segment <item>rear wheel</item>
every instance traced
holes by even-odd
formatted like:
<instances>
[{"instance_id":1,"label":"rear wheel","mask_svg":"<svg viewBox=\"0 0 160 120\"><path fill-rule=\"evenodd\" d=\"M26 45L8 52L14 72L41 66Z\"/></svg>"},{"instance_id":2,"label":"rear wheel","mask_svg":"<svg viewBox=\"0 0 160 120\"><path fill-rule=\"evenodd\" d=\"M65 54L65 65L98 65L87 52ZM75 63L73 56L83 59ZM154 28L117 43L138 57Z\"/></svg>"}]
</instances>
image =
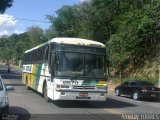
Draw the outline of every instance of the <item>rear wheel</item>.
<instances>
[{"instance_id":1,"label":"rear wheel","mask_svg":"<svg viewBox=\"0 0 160 120\"><path fill-rule=\"evenodd\" d=\"M117 88L115 92L116 96L120 96L121 94L120 95L120 90L118 89Z\"/></svg>"},{"instance_id":2,"label":"rear wheel","mask_svg":"<svg viewBox=\"0 0 160 120\"><path fill-rule=\"evenodd\" d=\"M47 84L45 83L43 87L43 95L46 102L49 102L50 101L47 94L48 93L47 90Z\"/></svg>"}]
</instances>

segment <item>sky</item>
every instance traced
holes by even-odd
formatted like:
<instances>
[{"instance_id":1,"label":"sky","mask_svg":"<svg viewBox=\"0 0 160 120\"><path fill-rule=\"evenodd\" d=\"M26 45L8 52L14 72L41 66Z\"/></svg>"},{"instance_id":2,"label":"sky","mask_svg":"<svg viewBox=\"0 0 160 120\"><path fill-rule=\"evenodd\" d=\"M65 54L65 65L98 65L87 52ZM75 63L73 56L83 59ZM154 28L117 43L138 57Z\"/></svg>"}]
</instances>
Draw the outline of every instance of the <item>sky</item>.
<instances>
[{"instance_id":1,"label":"sky","mask_svg":"<svg viewBox=\"0 0 160 120\"><path fill-rule=\"evenodd\" d=\"M46 15L56 15L56 13L55 12L63 6L68 5L73 5L84 1L86 0L14 0L13 5L12 7L8 8L4 14L0 14L0 36L6 35L10 35L14 33L18 34L22 33L26 31L28 27L34 26L38 26L44 29L47 29L52 24L48 23L42 23L45 22L50 22L46 19ZM26 21L28 20L37 20L35 21ZM26 20L21 20L23 19L28 19ZM37 22L39 21L44 21L42 22Z\"/></svg>"}]
</instances>

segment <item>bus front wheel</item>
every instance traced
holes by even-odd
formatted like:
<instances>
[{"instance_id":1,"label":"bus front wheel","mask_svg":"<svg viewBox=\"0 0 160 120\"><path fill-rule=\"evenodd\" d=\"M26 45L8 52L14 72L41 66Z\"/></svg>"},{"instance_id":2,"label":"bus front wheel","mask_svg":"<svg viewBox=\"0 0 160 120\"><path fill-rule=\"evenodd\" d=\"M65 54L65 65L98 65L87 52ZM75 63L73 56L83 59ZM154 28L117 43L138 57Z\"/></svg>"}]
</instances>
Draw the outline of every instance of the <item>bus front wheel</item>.
<instances>
[{"instance_id":1,"label":"bus front wheel","mask_svg":"<svg viewBox=\"0 0 160 120\"><path fill-rule=\"evenodd\" d=\"M43 86L43 95L46 102L49 102L49 99L47 93L47 86L46 82Z\"/></svg>"}]
</instances>

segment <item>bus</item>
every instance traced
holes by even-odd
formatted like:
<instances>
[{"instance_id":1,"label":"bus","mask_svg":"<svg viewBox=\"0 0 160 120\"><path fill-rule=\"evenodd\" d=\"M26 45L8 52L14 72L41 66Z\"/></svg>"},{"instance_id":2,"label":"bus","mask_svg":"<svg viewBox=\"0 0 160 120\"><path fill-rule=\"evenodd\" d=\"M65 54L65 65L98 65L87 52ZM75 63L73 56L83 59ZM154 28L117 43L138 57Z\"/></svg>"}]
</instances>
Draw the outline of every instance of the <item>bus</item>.
<instances>
[{"instance_id":1,"label":"bus","mask_svg":"<svg viewBox=\"0 0 160 120\"><path fill-rule=\"evenodd\" d=\"M22 81L28 89L30 88L35 90L42 94L45 100L45 101L54 100L65 100L98 101L106 101L107 97L107 86L106 63L106 46L102 43L91 40L84 39L78 38L53 38L47 42L26 51L25 51L24 55L23 64Z\"/></svg>"}]
</instances>

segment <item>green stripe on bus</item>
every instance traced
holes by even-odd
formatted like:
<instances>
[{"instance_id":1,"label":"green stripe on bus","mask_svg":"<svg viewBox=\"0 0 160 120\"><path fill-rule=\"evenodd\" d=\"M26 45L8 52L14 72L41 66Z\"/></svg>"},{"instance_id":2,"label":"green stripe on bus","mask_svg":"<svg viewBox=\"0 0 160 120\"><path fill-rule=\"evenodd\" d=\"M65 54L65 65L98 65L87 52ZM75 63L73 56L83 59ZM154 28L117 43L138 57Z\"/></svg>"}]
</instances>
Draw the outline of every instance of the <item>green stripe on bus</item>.
<instances>
[{"instance_id":1,"label":"green stripe on bus","mask_svg":"<svg viewBox=\"0 0 160 120\"><path fill-rule=\"evenodd\" d=\"M36 90L38 90L38 85L40 80L40 76L42 67L42 64L36 64L36 69L34 75L34 80L32 85L32 89L33 88Z\"/></svg>"},{"instance_id":2,"label":"green stripe on bus","mask_svg":"<svg viewBox=\"0 0 160 120\"><path fill-rule=\"evenodd\" d=\"M34 64L33 67L34 71L33 69L33 74L34 78L33 76L33 81L32 82L34 83L31 84L33 89L35 89L36 76L35 73L36 75L37 64Z\"/></svg>"},{"instance_id":3,"label":"green stripe on bus","mask_svg":"<svg viewBox=\"0 0 160 120\"><path fill-rule=\"evenodd\" d=\"M42 64L38 64L37 66L36 73L36 84L35 89L38 90L39 80L40 82L40 77L42 66Z\"/></svg>"},{"instance_id":4,"label":"green stripe on bus","mask_svg":"<svg viewBox=\"0 0 160 120\"><path fill-rule=\"evenodd\" d=\"M97 80L84 80L82 84L82 85L86 85L95 86L97 82L95 81Z\"/></svg>"}]
</instances>

